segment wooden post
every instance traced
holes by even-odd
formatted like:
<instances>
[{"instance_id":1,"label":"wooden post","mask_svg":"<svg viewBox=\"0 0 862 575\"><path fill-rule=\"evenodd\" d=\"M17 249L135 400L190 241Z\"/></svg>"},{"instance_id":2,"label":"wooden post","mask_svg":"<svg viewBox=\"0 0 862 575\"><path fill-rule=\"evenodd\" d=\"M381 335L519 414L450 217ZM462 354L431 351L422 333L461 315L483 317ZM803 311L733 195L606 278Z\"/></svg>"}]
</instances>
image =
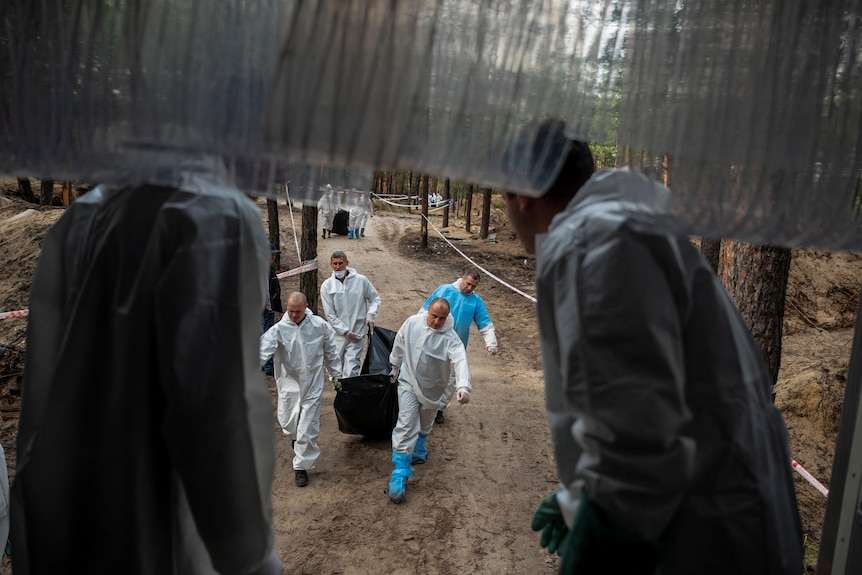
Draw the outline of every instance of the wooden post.
<instances>
[{"instance_id":1,"label":"wooden post","mask_svg":"<svg viewBox=\"0 0 862 575\"><path fill-rule=\"evenodd\" d=\"M64 206L69 206L72 200L72 181L64 181L62 185L62 202Z\"/></svg>"}]
</instances>

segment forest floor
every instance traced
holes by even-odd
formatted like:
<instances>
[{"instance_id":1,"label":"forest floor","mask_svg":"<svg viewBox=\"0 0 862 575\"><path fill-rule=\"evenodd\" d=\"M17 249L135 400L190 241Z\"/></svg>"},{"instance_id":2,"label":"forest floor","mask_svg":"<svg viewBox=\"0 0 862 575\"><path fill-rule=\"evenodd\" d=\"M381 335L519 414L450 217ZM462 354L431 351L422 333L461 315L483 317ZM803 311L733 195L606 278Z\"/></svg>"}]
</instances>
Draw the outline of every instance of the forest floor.
<instances>
[{"instance_id":1,"label":"forest floor","mask_svg":"<svg viewBox=\"0 0 862 575\"><path fill-rule=\"evenodd\" d=\"M290 440L277 432L276 473L273 492L276 550L290 574L356 574L555 573L559 561L542 550L529 524L539 500L555 487L556 479L545 412L537 328L533 303L486 275L477 289L489 308L499 340L500 354L489 357L474 326L468 353L474 391L470 405L449 407L444 425L436 426L429 440L429 463L416 467L416 478L408 484L406 502L393 506L384 493L391 467L391 443L340 433L333 408L334 390L324 391L320 443L322 454L306 488L294 486ZM792 260L784 328L784 347L776 400L790 431L792 457L828 487L862 273L862 255L795 249ZM456 280L467 261L431 229L427 248L420 247L420 215L377 209L362 239L318 238L322 280L329 276L327 258L336 248L346 252L352 267L369 278L383 299L377 324L395 331L438 285ZM14 179L0 180L0 312L28 308L31 278L45 233L63 212L63 208L40 209L17 198ZM492 210L492 243L478 238L476 225L467 234L463 218L450 218L449 238L456 247L488 271L525 293L534 294L534 258L524 253L499 207ZM10 477L14 481L17 420L26 336L26 318L0 320L0 344L8 349L0 360L0 443L6 451ZM805 534L813 551L819 542L826 498L794 473ZM300 226L301 213L281 205L282 271L297 266L292 225ZM299 288L296 276L282 280L283 295ZM8 559L4 559L0 574L8 573ZM441 227L440 215L434 215L431 224ZM266 221L266 207L261 203L262 222ZM273 392L274 380L265 378Z\"/></svg>"}]
</instances>

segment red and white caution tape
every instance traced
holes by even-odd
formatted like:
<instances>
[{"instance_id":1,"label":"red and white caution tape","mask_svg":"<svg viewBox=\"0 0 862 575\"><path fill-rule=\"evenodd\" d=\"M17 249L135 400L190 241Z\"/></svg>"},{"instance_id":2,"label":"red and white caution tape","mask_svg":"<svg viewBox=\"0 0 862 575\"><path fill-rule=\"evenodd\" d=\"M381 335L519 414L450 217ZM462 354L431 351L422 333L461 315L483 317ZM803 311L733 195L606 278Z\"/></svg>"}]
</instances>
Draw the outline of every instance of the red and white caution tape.
<instances>
[{"instance_id":1,"label":"red and white caution tape","mask_svg":"<svg viewBox=\"0 0 862 575\"><path fill-rule=\"evenodd\" d=\"M292 276L298 275L302 273L316 269L318 269L318 260L316 259L304 261L299 267L277 274L277 278L281 279Z\"/></svg>"},{"instance_id":2,"label":"red and white caution tape","mask_svg":"<svg viewBox=\"0 0 862 575\"><path fill-rule=\"evenodd\" d=\"M829 490L798 463L795 459L791 459L791 465L796 471L822 494L828 498Z\"/></svg>"},{"instance_id":3,"label":"red and white caution tape","mask_svg":"<svg viewBox=\"0 0 862 575\"><path fill-rule=\"evenodd\" d=\"M0 312L0 319L15 318L21 317L25 317L29 315L29 310L24 308L23 310L19 310L3 312Z\"/></svg>"}]
</instances>

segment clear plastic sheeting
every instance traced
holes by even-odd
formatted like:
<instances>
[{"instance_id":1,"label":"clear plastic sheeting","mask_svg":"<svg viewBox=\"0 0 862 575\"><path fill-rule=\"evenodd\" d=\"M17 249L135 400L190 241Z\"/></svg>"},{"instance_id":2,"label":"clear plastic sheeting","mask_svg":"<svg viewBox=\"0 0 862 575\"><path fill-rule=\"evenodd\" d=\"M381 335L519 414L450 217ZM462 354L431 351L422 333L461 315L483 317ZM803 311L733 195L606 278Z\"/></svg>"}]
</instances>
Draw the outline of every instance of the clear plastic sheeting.
<instances>
[{"instance_id":1,"label":"clear plastic sheeting","mask_svg":"<svg viewBox=\"0 0 862 575\"><path fill-rule=\"evenodd\" d=\"M634 166L644 157L666 162L670 187L674 190L675 213L695 232L714 237L734 237L760 242L859 249L860 243L860 187L862 107L862 5L859 0L789 0L766 2L759 0L702 0L672 3L645 1L630 4L620 15L626 34L623 52L607 52L617 71L607 81L620 93L618 115L609 108L616 99L608 89L598 115L585 113L595 103L592 95L580 93L568 116L580 123L576 133L589 135L594 124L608 126L618 117L617 140L632 152Z\"/></svg>"},{"instance_id":2,"label":"clear plastic sheeting","mask_svg":"<svg viewBox=\"0 0 862 575\"><path fill-rule=\"evenodd\" d=\"M141 150L196 151L224 157L240 188L270 194L286 176L279 166L299 164L410 170L538 196L553 179L559 158L544 158L539 171L518 152L534 140L533 125L547 117L565 117L571 136L617 147L619 163L637 166L669 182L679 226L694 234L847 250L862 248L859 226L860 130L862 123L862 0L676 0L304 0L98 0L71 0L59 3L4 0L0 12L0 171L21 175L98 181L141 178L150 168Z\"/></svg>"},{"instance_id":3,"label":"clear plastic sheeting","mask_svg":"<svg viewBox=\"0 0 862 575\"><path fill-rule=\"evenodd\" d=\"M319 199L323 194L327 185L331 185L338 198L342 197L344 192L356 192L368 194L371 188L373 176L373 170L369 168L359 167L327 166L304 164L290 164L287 169L288 187L291 198L308 199Z\"/></svg>"},{"instance_id":4,"label":"clear plastic sheeting","mask_svg":"<svg viewBox=\"0 0 862 575\"><path fill-rule=\"evenodd\" d=\"M258 187L270 177L270 167L285 159L271 154L262 137L277 51L276 46L286 4L274 0L205 2L176 0L73 0L61 2L4 0L0 6L0 95L0 170L22 176L72 178L101 182L119 179L144 181L160 162L159 153L199 152L224 157L241 188Z\"/></svg>"}]
</instances>

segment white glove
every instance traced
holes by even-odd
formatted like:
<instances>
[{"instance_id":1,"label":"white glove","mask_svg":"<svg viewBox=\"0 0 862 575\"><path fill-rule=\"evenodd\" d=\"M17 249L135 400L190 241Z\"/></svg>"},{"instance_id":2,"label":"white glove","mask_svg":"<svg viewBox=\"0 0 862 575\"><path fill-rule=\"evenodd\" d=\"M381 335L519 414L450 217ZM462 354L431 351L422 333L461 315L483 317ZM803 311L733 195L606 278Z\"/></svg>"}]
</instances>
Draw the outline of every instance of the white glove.
<instances>
[{"instance_id":1,"label":"white glove","mask_svg":"<svg viewBox=\"0 0 862 575\"><path fill-rule=\"evenodd\" d=\"M498 352L498 348L495 346L488 346L486 349L492 356L497 354Z\"/></svg>"},{"instance_id":2,"label":"white glove","mask_svg":"<svg viewBox=\"0 0 862 575\"><path fill-rule=\"evenodd\" d=\"M362 335L351 332L348 332L346 335L347 339L354 342L359 341L362 339Z\"/></svg>"},{"instance_id":3,"label":"white glove","mask_svg":"<svg viewBox=\"0 0 862 575\"><path fill-rule=\"evenodd\" d=\"M375 325L374 317L370 314L366 315L366 324L371 332L373 332Z\"/></svg>"},{"instance_id":4,"label":"white glove","mask_svg":"<svg viewBox=\"0 0 862 575\"><path fill-rule=\"evenodd\" d=\"M470 392L465 388L459 388L456 392L456 397L459 404L463 405L469 403L470 399Z\"/></svg>"},{"instance_id":5,"label":"white glove","mask_svg":"<svg viewBox=\"0 0 862 575\"><path fill-rule=\"evenodd\" d=\"M400 373L400 368L395 366L393 366L390 372L390 380L394 382L398 380L398 377Z\"/></svg>"}]
</instances>

